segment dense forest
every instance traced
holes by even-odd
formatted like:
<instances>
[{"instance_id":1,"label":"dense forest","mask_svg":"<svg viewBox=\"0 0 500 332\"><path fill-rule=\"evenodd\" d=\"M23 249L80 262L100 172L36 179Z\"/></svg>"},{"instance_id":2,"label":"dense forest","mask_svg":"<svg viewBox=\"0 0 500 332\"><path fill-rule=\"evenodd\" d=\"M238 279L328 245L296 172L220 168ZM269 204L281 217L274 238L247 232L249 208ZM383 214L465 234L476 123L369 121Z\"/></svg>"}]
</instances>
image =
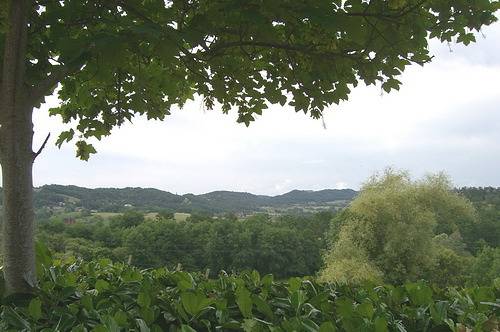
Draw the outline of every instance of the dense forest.
<instances>
[{"instance_id":1,"label":"dense forest","mask_svg":"<svg viewBox=\"0 0 500 332\"><path fill-rule=\"evenodd\" d=\"M273 219L266 215L257 215L241 220L231 216L214 219L208 216L193 215L184 221L177 221L170 215L161 214L152 219L146 219L142 213L132 211L106 220L98 217L94 217L85 222L77 222L73 224L65 224L63 220L57 219L42 221L38 224L38 239L49 246L53 251L84 258L88 260L96 258L111 258L116 261L129 262L141 268L166 266L173 269L179 266L188 271L211 271L211 275L216 275L221 271L234 272L255 269L264 274L271 273L280 278L295 276L314 275L322 265L322 252L326 247L327 239L326 235L333 215L328 211L309 216L284 216Z\"/></svg>"}]
</instances>

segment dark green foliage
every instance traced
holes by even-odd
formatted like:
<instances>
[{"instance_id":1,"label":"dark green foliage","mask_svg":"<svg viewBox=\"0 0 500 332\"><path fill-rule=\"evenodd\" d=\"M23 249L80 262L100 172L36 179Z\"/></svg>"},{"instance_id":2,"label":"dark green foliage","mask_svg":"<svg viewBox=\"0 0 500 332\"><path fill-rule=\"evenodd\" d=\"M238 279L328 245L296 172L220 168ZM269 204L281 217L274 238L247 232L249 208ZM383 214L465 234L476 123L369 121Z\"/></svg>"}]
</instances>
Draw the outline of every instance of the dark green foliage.
<instances>
[{"instance_id":1,"label":"dark green foliage","mask_svg":"<svg viewBox=\"0 0 500 332\"><path fill-rule=\"evenodd\" d=\"M301 331L322 332L345 331L464 331L470 328L476 331L495 331L498 327L500 289L493 287L480 287L457 290L432 288L424 282L411 283L396 287L390 286L376 286L367 284L355 287L318 283L308 278L292 278L286 281L277 281L270 275L261 275L255 271L234 275L222 274L215 279L207 279L203 274L191 274L181 271L169 271L165 268L142 270L122 264L112 264L108 259L85 263L80 261L51 261L49 253L45 252L44 257L48 265L41 266L39 272L39 287L31 299L5 302L0 307L0 331L142 331L271 331Z\"/></svg>"},{"instance_id":2,"label":"dark green foliage","mask_svg":"<svg viewBox=\"0 0 500 332\"><path fill-rule=\"evenodd\" d=\"M495 248L485 247L478 253L477 259L475 260L471 270L474 277L479 283L486 284L494 282L500 283L500 247Z\"/></svg>"},{"instance_id":3,"label":"dark green foliage","mask_svg":"<svg viewBox=\"0 0 500 332\"><path fill-rule=\"evenodd\" d=\"M128 211L123 214L117 217L112 218L110 222L112 227L115 228L128 228L135 227L139 225L145 221L144 215L142 213L135 211Z\"/></svg>"},{"instance_id":4,"label":"dark green foliage","mask_svg":"<svg viewBox=\"0 0 500 332\"><path fill-rule=\"evenodd\" d=\"M65 224L59 220L39 222L37 238L62 255L72 255L87 259L108 257L115 260L126 261L143 268L164 266L173 267L179 265L190 271L203 271L207 269L215 276L220 270L233 271L241 271L247 269L255 269L262 273L272 273L279 277L313 275L320 269L322 262L321 252L326 248L326 232L333 214L328 212L323 212L315 215L299 217L286 216L271 220L267 215L258 215L242 220L230 217L219 219L194 215L182 223L170 218L164 218L160 215L154 219L144 220L144 216L138 212L130 211L105 221L97 219L93 221L79 221L74 224Z\"/></svg>"},{"instance_id":5,"label":"dark green foliage","mask_svg":"<svg viewBox=\"0 0 500 332\"><path fill-rule=\"evenodd\" d=\"M478 217L477 222L472 224L467 223L460 225L460 231L467 245L468 249L474 253L480 251L483 246L500 247L500 188L485 187L483 188L475 188L462 188L458 191L472 201L477 211Z\"/></svg>"}]
</instances>

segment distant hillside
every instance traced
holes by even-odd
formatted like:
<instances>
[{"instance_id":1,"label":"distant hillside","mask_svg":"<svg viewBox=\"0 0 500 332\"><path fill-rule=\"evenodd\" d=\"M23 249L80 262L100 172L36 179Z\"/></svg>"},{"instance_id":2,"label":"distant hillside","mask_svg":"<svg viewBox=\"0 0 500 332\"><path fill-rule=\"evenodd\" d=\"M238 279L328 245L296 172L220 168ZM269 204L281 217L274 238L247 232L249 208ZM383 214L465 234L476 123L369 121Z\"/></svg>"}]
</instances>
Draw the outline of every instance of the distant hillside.
<instances>
[{"instance_id":1,"label":"distant hillside","mask_svg":"<svg viewBox=\"0 0 500 332\"><path fill-rule=\"evenodd\" d=\"M256 195L244 192L216 191L199 195L190 194L180 195L152 188L102 188L92 189L75 186L51 185L46 185L35 189L35 208L50 207L82 208L91 210L119 212L131 206L138 209L155 211L162 210L168 210L182 212L204 212L211 213L267 211L271 208L285 208L289 206L296 207L302 205L322 205L329 207L329 203L351 201L357 192L350 189L334 190L330 189L317 191L294 190L288 193L276 196Z\"/></svg>"},{"instance_id":2,"label":"distant hillside","mask_svg":"<svg viewBox=\"0 0 500 332\"><path fill-rule=\"evenodd\" d=\"M342 200L352 200L357 192L351 189L340 189L342 190L324 189L326 190L314 191L294 190L282 195L276 196L271 198L273 204L288 204L317 203L324 203L337 201Z\"/></svg>"}]
</instances>

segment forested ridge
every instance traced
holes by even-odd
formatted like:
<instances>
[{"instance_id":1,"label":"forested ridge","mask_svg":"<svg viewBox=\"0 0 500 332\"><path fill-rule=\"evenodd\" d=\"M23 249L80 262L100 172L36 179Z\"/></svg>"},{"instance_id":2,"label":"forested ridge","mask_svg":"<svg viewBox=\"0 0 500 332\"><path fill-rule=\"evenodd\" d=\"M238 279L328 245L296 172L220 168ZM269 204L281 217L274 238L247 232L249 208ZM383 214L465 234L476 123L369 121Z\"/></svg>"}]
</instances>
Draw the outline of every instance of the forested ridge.
<instances>
[{"instance_id":1,"label":"forested ridge","mask_svg":"<svg viewBox=\"0 0 500 332\"><path fill-rule=\"evenodd\" d=\"M155 211L168 210L180 212L202 212L215 213L263 211L263 207L280 207L298 204L317 204L322 205L336 202L343 206L343 201L349 201L356 195L356 191L349 189L328 189L316 191L308 190L295 190L278 196L257 195L245 192L223 191L215 191L201 195L188 194L180 195L152 188L100 188L92 189L69 185L45 185L35 189L34 204L36 208L60 206L65 206L69 209L81 208L106 212L124 212L129 204L136 209L147 211Z\"/></svg>"}]
</instances>

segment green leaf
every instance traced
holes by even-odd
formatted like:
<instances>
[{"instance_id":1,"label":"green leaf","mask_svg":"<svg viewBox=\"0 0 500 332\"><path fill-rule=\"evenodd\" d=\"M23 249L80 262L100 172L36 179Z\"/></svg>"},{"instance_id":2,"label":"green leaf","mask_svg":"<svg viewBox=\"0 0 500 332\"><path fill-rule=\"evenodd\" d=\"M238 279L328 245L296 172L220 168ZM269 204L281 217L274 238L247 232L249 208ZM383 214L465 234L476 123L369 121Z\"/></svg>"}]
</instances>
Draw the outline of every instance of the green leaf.
<instances>
[{"instance_id":1,"label":"green leaf","mask_svg":"<svg viewBox=\"0 0 500 332\"><path fill-rule=\"evenodd\" d=\"M241 328L242 328L244 332L248 332L257 331L256 328L258 327L258 323L256 320L252 319L244 319L242 325L241 323Z\"/></svg>"},{"instance_id":2,"label":"green leaf","mask_svg":"<svg viewBox=\"0 0 500 332\"><path fill-rule=\"evenodd\" d=\"M35 321L39 320L42 316L41 304L42 304L40 299L39 298L35 298L31 300L28 307L28 311L30 315Z\"/></svg>"},{"instance_id":3,"label":"green leaf","mask_svg":"<svg viewBox=\"0 0 500 332\"><path fill-rule=\"evenodd\" d=\"M98 292L102 292L109 289L110 288L110 284L106 281L101 279L98 279L95 283L95 288Z\"/></svg>"},{"instance_id":4,"label":"green leaf","mask_svg":"<svg viewBox=\"0 0 500 332\"><path fill-rule=\"evenodd\" d=\"M88 311L94 310L93 309L93 302L92 297L88 294L84 295L80 300L80 301L85 309Z\"/></svg>"},{"instance_id":5,"label":"green leaf","mask_svg":"<svg viewBox=\"0 0 500 332\"><path fill-rule=\"evenodd\" d=\"M331 322L325 322L320 325L319 332L335 332L336 330L336 329L335 325Z\"/></svg>"},{"instance_id":6,"label":"green leaf","mask_svg":"<svg viewBox=\"0 0 500 332\"><path fill-rule=\"evenodd\" d=\"M293 277L288 280L289 287L288 288L290 293L292 293L300 289L301 285L302 285L302 281L301 279L297 277Z\"/></svg>"},{"instance_id":7,"label":"green leaf","mask_svg":"<svg viewBox=\"0 0 500 332\"><path fill-rule=\"evenodd\" d=\"M149 307L151 303L151 299L148 293L144 292L140 292L138 295L138 297L137 301L138 305L144 308L147 307Z\"/></svg>"},{"instance_id":8,"label":"green leaf","mask_svg":"<svg viewBox=\"0 0 500 332\"><path fill-rule=\"evenodd\" d=\"M199 314L203 310L207 309L214 300L207 298L203 294L191 292L182 292L181 295L181 301L184 308L191 316L195 316Z\"/></svg>"},{"instance_id":9,"label":"green leaf","mask_svg":"<svg viewBox=\"0 0 500 332\"><path fill-rule=\"evenodd\" d=\"M35 250L36 260L35 258L36 266L36 272L38 277L41 277L43 274L43 267L48 267L52 266L53 262L52 254L46 245L39 241L35 241Z\"/></svg>"},{"instance_id":10,"label":"green leaf","mask_svg":"<svg viewBox=\"0 0 500 332\"><path fill-rule=\"evenodd\" d=\"M239 286L241 287L238 287L235 294L236 296L236 302L241 312L245 318L251 318L252 316L252 300L250 294L250 292L243 286Z\"/></svg>"},{"instance_id":11,"label":"green leaf","mask_svg":"<svg viewBox=\"0 0 500 332\"><path fill-rule=\"evenodd\" d=\"M421 283L410 283L405 285L405 288L408 293L410 300L414 303L419 306L427 305L431 304L432 300L432 291L429 286L425 285L426 284L419 282Z\"/></svg>"},{"instance_id":12,"label":"green leaf","mask_svg":"<svg viewBox=\"0 0 500 332\"><path fill-rule=\"evenodd\" d=\"M380 316L376 318L374 323L375 327L375 332L388 332L388 324L386 318Z\"/></svg>"},{"instance_id":13,"label":"green leaf","mask_svg":"<svg viewBox=\"0 0 500 332\"><path fill-rule=\"evenodd\" d=\"M84 141L78 141L76 144L77 149L76 156L82 160L87 161L89 158L91 154L95 154L97 152L93 146L94 145L89 144Z\"/></svg>"},{"instance_id":14,"label":"green leaf","mask_svg":"<svg viewBox=\"0 0 500 332\"><path fill-rule=\"evenodd\" d=\"M382 87L388 94L392 89L399 90L401 82L399 80L391 78L390 77L387 81L382 84Z\"/></svg>"},{"instance_id":15,"label":"green leaf","mask_svg":"<svg viewBox=\"0 0 500 332\"><path fill-rule=\"evenodd\" d=\"M372 317L374 313L374 309L372 304L369 302L365 302L357 306L357 308L356 308L359 314L363 317L365 317L371 320Z\"/></svg>"},{"instance_id":16,"label":"green leaf","mask_svg":"<svg viewBox=\"0 0 500 332\"><path fill-rule=\"evenodd\" d=\"M439 324L444 321L447 317L447 313L449 306L448 302L446 301L439 301L435 303L433 303L430 307L430 313L433 320L438 324Z\"/></svg>"},{"instance_id":17,"label":"green leaf","mask_svg":"<svg viewBox=\"0 0 500 332\"><path fill-rule=\"evenodd\" d=\"M139 328L139 331L142 332L150 332L150 329L144 320L140 319L136 319L136 322Z\"/></svg>"},{"instance_id":18,"label":"green leaf","mask_svg":"<svg viewBox=\"0 0 500 332\"><path fill-rule=\"evenodd\" d=\"M301 324L304 329L305 328L306 331L311 332L318 332L319 330L319 326L313 321L309 319L305 319L301 321Z\"/></svg>"},{"instance_id":19,"label":"green leaf","mask_svg":"<svg viewBox=\"0 0 500 332\"><path fill-rule=\"evenodd\" d=\"M149 307L143 307L145 308L141 308L141 316L145 321L147 324L151 324L154 322L155 318L155 312L153 308Z\"/></svg>"},{"instance_id":20,"label":"green leaf","mask_svg":"<svg viewBox=\"0 0 500 332\"><path fill-rule=\"evenodd\" d=\"M126 327L127 325L128 319L127 315L124 311L120 310L118 310L114 315L114 319L118 325L122 327Z\"/></svg>"},{"instance_id":21,"label":"green leaf","mask_svg":"<svg viewBox=\"0 0 500 332\"><path fill-rule=\"evenodd\" d=\"M299 310L302 305L306 300L306 296L304 291L300 290L297 290L293 292L290 298L291 304L293 308L297 311Z\"/></svg>"},{"instance_id":22,"label":"green leaf","mask_svg":"<svg viewBox=\"0 0 500 332\"><path fill-rule=\"evenodd\" d=\"M75 133L73 129L70 129L70 130L62 132L59 136L56 142L56 144L60 149L64 142L68 142L72 140L74 136Z\"/></svg>"},{"instance_id":23,"label":"green leaf","mask_svg":"<svg viewBox=\"0 0 500 332\"><path fill-rule=\"evenodd\" d=\"M120 330L120 329L117 323L114 319L114 318L108 315L104 315L101 319L104 323L105 328L106 326L106 331L113 332L119 332Z\"/></svg>"},{"instance_id":24,"label":"green leaf","mask_svg":"<svg viewBox=\"0 0 500 332\"><path fill-rule=\"evenodd\" d=\"M189 273L181 271L176 271L173 277L176 281L177 283L177 287L181 290L193 289L194 282L193 278Z\"/></svg>"},{"instance_id":25,"label":"green leaf","mask_svg":"<svg viewBox=\"0 0 500 332\"><path fill-rule=\"evenodd\" d=\"M259 296L254 294L253 296L252 294L252 301L255 305L258 311L265 315L266 317L270 319L274 319L274 314L269 304Z\"/></svg>"},{"instance_id":26,"label":"green leaf","mask_svg":"<svg viewBox=\"0 0 500 332\"><path fill-rule=\"evenodd\" d=\"M197 331L188 325L182 324L181 327L181 332L195 332Z\"/></svg>"}]
</instances>

